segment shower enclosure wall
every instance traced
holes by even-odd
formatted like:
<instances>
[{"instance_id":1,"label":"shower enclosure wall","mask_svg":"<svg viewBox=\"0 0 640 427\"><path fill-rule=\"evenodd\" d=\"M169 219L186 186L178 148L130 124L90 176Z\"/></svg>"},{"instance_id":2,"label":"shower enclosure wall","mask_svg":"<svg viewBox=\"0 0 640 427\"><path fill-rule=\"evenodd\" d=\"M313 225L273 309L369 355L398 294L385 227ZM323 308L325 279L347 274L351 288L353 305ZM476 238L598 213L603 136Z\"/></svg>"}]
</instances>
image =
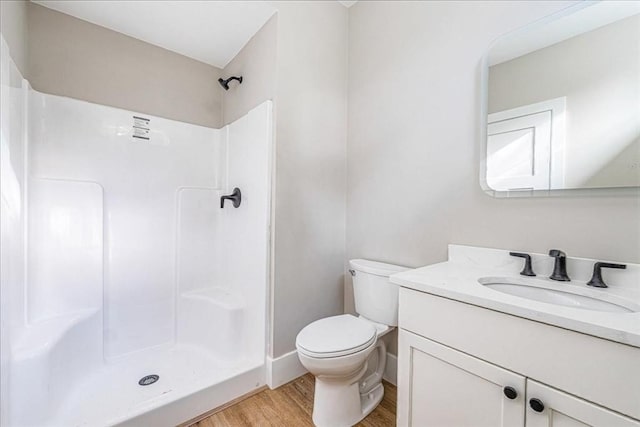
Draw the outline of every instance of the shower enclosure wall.
<instances>
[{"instance_id":1,"label":"shower enclosure wall","mask_svg":"<svg viewBox=\"0 0 640 427\"><path fill-rule=\"evenodd\" d=\"M2 274L0 307L2 318L2 426L176 425L263 385L268 284L271 163L271 103L267 101L224 129L213 129L32 91L2 49ZM220 197L236 188L242 189L242 203L236 210L230 202L220 209Z\"/></svg>"}]
</instances>

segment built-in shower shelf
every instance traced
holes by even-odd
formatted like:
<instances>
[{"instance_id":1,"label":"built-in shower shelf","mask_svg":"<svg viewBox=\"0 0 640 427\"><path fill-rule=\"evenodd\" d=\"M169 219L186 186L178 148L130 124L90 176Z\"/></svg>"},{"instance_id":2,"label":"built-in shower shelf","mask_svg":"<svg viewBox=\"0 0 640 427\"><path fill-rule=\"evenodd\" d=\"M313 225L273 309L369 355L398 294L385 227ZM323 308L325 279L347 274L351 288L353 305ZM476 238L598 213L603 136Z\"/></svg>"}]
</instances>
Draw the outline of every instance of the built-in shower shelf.
<instances>
[{"instance_id":1,"label":"built-in shower shelf","mask_svg":"<svg viewBox=\"0 0 640 427\"><path fill-rule=\"evenodd\" d=\"M189 344L204 348L222 360L232 361L243 355L244 351L242 336L245 332L245 325L246 307L243 299L236 291L221 287L208 287L182 293L178 302L178 311L180 315L177 322L177 342Z\"/></svg>"},{"instance_id":2,"label":"built-in shower shelf","mask_svg":"<svg viewBox=\"0 0 640 427\"><path fill-rule=\"evenodd\" d=\"M47 353L60 342L65 335L75 327L98 313L99 309L86 309L48 319L35 322L30 324L21 330L15 344L12 349L12 355L14 360L18 360L32 358L41 353Z\"/></svg>"}]
</instances>

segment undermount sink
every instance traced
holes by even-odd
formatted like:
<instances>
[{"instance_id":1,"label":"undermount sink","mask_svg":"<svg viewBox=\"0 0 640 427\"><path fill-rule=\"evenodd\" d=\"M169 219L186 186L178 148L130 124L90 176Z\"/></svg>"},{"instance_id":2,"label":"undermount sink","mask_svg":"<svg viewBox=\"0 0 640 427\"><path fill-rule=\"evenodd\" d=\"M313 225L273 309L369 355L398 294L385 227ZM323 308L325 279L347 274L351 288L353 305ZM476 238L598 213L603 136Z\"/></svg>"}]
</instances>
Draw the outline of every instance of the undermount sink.
<instances>
[{"instance_id":1,"label":"undermount sink","mask_svg":"<svg viewBox=\"0 0 640 427\"><path fill-rule=\"evenodd\" d=\"M607 294L606 292L588 288L582 289L575 285L561 284L563 283L553 284L537 279L529 279L488 277L477 280L480 284L493 290L518 297L545 303L595 311L619 313L632 313L640 311L640 305L619 297ZM557 289L564 285L566 289Z\"/></svg>"}]
</instances>

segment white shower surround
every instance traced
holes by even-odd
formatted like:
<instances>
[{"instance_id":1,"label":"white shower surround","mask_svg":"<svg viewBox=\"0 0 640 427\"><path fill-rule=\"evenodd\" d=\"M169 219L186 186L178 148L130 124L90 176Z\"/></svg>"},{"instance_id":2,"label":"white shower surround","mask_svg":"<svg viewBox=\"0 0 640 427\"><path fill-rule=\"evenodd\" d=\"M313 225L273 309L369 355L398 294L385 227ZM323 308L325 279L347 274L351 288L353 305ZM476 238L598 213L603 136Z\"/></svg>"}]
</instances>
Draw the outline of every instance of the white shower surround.
<instances>
[{"instance_id":1,"label":"white shower surround","mask_svg":"<svg viewBox=\"0 0 640 427\"><path fill-rule=\"evenodd\" d=\"M3 149L13 149L11 173L17 178L20 199L12 208L10 187L3 185L3 213L17 213L3 225L3 243L8 230L13 239L12 248L18 247L20 230L25 244L24 257L7 264L15 274L23 261L25 278L2 276L2 323L11 325L3 334L3 389L8 391L9 424L60 426L101 425L176 425L264 384L268 286L272 140L271 101L265 102L223 129L212 129L33 91L27 86L9 91L3 81L3 101L22 106L23 117L15 116L9 138L3 124ZM151 141L131 138L132 115L151 118ZM219 197L236 187L242 188L243 198L241 208L219 207ZM140 378L149 374L159 374L159 382L145 387L137 385Z\"/></svg>"}]
</instances>

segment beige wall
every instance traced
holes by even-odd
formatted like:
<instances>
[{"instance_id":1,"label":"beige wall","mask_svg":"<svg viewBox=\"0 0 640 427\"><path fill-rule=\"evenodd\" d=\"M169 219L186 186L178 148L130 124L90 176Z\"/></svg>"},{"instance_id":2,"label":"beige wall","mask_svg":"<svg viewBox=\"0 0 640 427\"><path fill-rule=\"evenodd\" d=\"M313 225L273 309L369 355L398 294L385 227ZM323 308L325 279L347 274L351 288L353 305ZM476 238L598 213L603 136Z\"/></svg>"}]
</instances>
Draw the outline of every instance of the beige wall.
<instances>
[{"instance_id":1,"label":"beige wall","mask_svg":"<svg viewBox=\"0 0 640 427\"><path fill-rule=\"evenodd\" d=\"M295 349L295 337L300 330L313 320L343 312L343 283L345 250L347 90L347 42L348 10L339 3L333 1L295 2L276 2L278 9L278 21L276 122L275 245L273 344L272 355L278 356Z\"/></svg>"},{"instance_id":2,"label":"beige wall","mask_svg":"<svg viewBox=\"0 0 640 427\"><path fill-rule=\"evenodd\" d=\"M286 2L274 2L279 12L251 40L224 70L224 75L242 74L245 82L223 94L224 122L230 122L266 99L274 99L276 153L274 194L272 316L270 356L277 357L295 349L295 337L302 328L314 320L343 312L343 289L345 236L346 186L346 123L348 10L337 2Z\"/></svg>"},{"instance_id":3,"label":"beige wall","mask_svg":"<svg viewBox=\"0 0 640 427\"><path fill-rule=\"evenodd\" d=\"M566 188L640 186L640 168L632 166L640 163L640 15L635 15L491 67L489 75L488 100L489 114L560 97L566 97L566 139L564 153L564 177Z\"/></svg>"},{"instance_id":4,"label":"beige wall","mask_svg":"<svg viewBox=\"0 0 640 427\"><path fill-rule=\"evenodd\" d=\"M233 82L229 91L223 91L223 124L228 124L239 118L256 106L268 99L274 100L276 95L277 24L278 20L276 13L251 39L223 70L223 77L243 75L243 82L240 86Z\"/></svg>"},{"instance_id":5,"label":"beige wall","mask_svg":"<svg viewBox=\"0 0 640 427\"><path fill-rule=\"evenodd\" d=\"M110 30L30 2L28 8L28 77L35 90L60 95L209 127L220 127L222 122L222 90L217 81L222 71L217 68Z\"/></svg>"},{"instance_id":6,"label":"beige wall","mask_svg":"<svg viewBox=\"0 0 640 427\"><path fill-rule=\"evenodd\" d=\"M336 1L302 2L276 2L278 9L278 66L276 103L277 113L276 133L275 264L273 355L278 356L295 349L295 338L299 331L313 320L343 312L343 287L345 246L346 173L347 91L347 9Z\"/></svg>"},{"instance_id":7,"label":"beige wall","mask_svg":"<svg viewBox=\"0 0 640 427\"><path fill-rule=\"evenodd\" d=\"M479 186L479 63L490 42L498 36L567 6L570 2L380 2L357 2L350 8L349 37L349 100L347 232L347 258L360 257L416 267L445 260L449 243L545 252L550 248L561 248L570 255L633 262L640 262L640 203L637 197L571 197L496 199L485 194ZM346 309L352 308L352 295L348 278L346 293Z\"/></svg>"},{"instance_id":8,"label":"beige wall","mask_svg":"<svg viewBox=\"0 0 640 427\"><path fill-rule=\"evenodd\" d=\"M12 58L21 73L26 77L27 74L27 1L20 0L14 1L3 1L0 1L0 30L7 44Z\"/></svg>"}]
</instances>

